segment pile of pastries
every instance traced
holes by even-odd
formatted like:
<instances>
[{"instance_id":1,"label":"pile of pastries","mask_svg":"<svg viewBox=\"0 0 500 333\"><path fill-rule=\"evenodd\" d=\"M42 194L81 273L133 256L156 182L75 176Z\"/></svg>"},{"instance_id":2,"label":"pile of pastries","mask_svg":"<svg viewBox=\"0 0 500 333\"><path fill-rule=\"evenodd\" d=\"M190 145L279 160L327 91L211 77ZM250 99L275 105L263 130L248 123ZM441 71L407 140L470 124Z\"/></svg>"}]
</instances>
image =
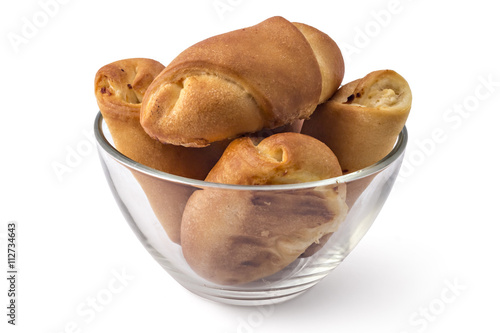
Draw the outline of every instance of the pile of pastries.
<instances>
[{"instance_id":1,"label":"pile of pastries","mask_svg":"<svg viewBox=\"0 0 500 333\"><path fill-rule=\"evenodd\" d=\"M298 258L313 255L339 227L350 209L349 188L344 184L291 191L258 191L258 185L292 184L328 179L359 170L377 162L391 151L411 109L411 91L405 79L393 70L377 70L341 87L344 76L344 63L340 49L330 36L309 25L290 22L282 17L272 17L256 25L208 38L186 49L166 66L155 60L143 58L125 59L108 64L98 70L95 79L95 96L117 150L134 161L166 173L213 183L253 185L253 191L235 191L210 188L196 190L162 181L138 172L134 172L160 222L171 240L180 245L186 262L201 277L221 285L245 284L277 273Z\"/></svg>"}]
</instances>

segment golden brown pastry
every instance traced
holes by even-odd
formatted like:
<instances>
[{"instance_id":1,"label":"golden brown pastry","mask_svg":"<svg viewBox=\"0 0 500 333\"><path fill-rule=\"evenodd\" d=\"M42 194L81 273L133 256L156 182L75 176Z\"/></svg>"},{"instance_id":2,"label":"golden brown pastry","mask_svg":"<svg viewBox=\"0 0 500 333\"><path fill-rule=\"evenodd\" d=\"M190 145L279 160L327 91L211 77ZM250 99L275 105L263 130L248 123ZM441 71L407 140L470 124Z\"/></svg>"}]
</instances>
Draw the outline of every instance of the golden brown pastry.
<instances>
[{"instance_id":1,"label":"golden brown pastry","mask_svg":"<svg viewBox=\"0 0 500 333\"><path fill-rule=\"evenodd\" d=\"M165 67L157 61L151 59L141 58L131 58L117 61L102 67L96 74L94 87L98 105L105 116L117 118L122 118L127 119L131 117L138 117L143 96L149 86L154 79Z\"/></svg>"},{"instance_id":2,"label":"golden brown pastry","mask_svg":"<svg viewBox=\"0 0 500 333\"><path fill-rule=\"evenodd\" d=\"M207 280L224 285L242 284L266 277L279 271L294 261L312 244L326 234L334 232L345 217L347 209L345 202L345 185L336 185L294 190L261 190L249 191L209 188L194 192L186 205L181 226L181 241L184 257L192 269ZM296 133L274 134L258 143L256 139L246 138L236 139L230 144L217 164L207 176L205 181L244 185L266 185L298 183L325 179L341 175L341 169L335 156L327 146L312 137Z\"/></svg>"},{"instance_id":3,"label":"golden brown pastry","mask_svg":"<svg viewBox=\"0 0 500 333\"><path fill-rule=\"evenodd\" d=\"M140 125L139 118L143 96L150 83L162 70L164 66L155 60L140 58L118 60L103 67L96 73L95 82L95 94L98 105L112 136L116 149L124 155L137 162L149 167L165 172L180 176L203 180L221 155L227 143L221 143L202 149L188 148L163 144L149 136Z\"/></svg>"},{"instance_id":4,"label":"golden brown pastry","mask_svg":"<svg viewBox=\"0 0 500 333\"><path fill-rule=\"evenodd\" d=\"M95 77L95 95L101 112L109 129L117 150L131 159L146 166L165 172L180 176L203 180L214 165L223 152L227 142L220 142L209 147L197 149L163 144L147 135L140 124L139 119L142 98L149 85L165 66L154 60L141 58L119 60L100 68ZM180 225L183 207L192 192L181 188L181 186L143 175L138 172L131 170L143 189L158 219L173 242L180 243Z\"/></svg>"},{"instance_id":5,"label":"golden brown pastry","mask_svg":"<svg viewBox=\"0 0 500 333\"><path fill-rule=\"evenodd\" d=\"M380 160L391 151L398 136L403 128L410 111L412 98L411 90L406 80L393 70L382 70L372 72L363 78L349 83L341 87L329 101L319 106L310 119L305 121L301 132L310 135L327 144L339 159L344 174L356 171L371 165Z\"/></svg>"},{"instance_id":6,"label":"golden brown pastry","mask_svg":"<svg viewBox=\"0 0 500 333\"><path fill-rule=\"evenodd\" d=\"M254 26L211 37L188 48L172 61L153 82L145 94L141 111L141 124L150 136L162 142L178 145L201 147L217 141L259 131L265 128L273 129L309 117L318 104L328 99L340 85L344 72L344 64L340 50L332 39L315 28L302 24L294 24L281 17L273 17Z\"/></svg>"},{"instance_id":7,"label":"golden brown pastry","mask_svg":"<svg viewBox=\"0 0 500 333\"><path fill-rule=\"evenodd\" d=\"M218 183L244 185L263 185L292 184L322 180L342 175L341 169L335 156L325 144L309 136L291 132L276 134L264 139L245 137L233 140L229 145L220 159L207 176L205 181Z\"/></svg>"}]
</instances>

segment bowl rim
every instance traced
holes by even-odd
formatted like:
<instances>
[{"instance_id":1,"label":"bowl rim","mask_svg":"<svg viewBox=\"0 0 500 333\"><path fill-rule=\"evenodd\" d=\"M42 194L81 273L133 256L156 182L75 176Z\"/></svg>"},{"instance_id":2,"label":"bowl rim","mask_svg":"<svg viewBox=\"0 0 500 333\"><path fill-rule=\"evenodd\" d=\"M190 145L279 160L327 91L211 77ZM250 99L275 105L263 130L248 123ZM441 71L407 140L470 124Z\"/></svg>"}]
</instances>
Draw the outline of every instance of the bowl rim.
<instances>
[{"instance_id":1,"label":"bowl rim","mask_svg":"<svg viewBox=\"0 0 500 333\"><path fill-rule=\"evenodd\" d=\"M398 159L405 151L408 141L408 132L405 125L399 134L396 142L392 150L383 158L377 162L367 167L351 173L336 177L317 181L291 184L275 185L240 185L216 183L188 178L171 174L146 166L131 159L121 153L107 140L103 131L103 125L104 119L100 110L94 120L94 134L98 145L113 159L129 168L142 173L159 179L196 187L205 188L212 188L234 190L294 190L320 187L351 182L360 179L367 177L375 173L382 171Z\"/></svg>"}]
</instances>

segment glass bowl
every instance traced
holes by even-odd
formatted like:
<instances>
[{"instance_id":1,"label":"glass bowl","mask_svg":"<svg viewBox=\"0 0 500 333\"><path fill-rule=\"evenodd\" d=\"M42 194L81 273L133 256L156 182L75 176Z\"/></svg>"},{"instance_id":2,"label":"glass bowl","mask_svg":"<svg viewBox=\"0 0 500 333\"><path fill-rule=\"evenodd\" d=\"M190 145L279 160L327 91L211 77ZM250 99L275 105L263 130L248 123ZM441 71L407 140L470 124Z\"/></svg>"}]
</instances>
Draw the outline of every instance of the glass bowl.
<instances>
[{"instance_id":1,"label":"glass bowl","mask_svg":"<svg viewBox=\"0 0 500 333\"><path fill-rule=\"evenodd\" d=\"M245 305L256 305L275 304L296 297L316 284L343 261L370 228L385 202L393 186L402 163L407 142L406 126L399 135L392 151L379 162L357 172L326 180L297 184L254 186L243 186L211 183L168 174L137 163L123 155L114 148L111 136L102 116L98 112L94 127L100 159L110 188L125 218L140 241L159 264L180 284L190 291L204 298L228 304ZM181 245L171 240L167 233L179 228L188 199L195 193L209 194L224 198L220 200L214 200L204 208L213 212L223 211L232 204L241 204L240 197L254 198L244 202L250 205L266 206L273 201L273 207L285 207L280 222L293 224L297 214L321 216L324 212L322 207L311 206L311 193L325 193L329 191L339 193L339 189L345 189L347 194L345 200L347 208L338 223L336 231L323 237L318 244L314 244L304 253L275 273L241 284L222 283L201 276L193 270L184 257ZM276 211L260 207L254 216L263 224L266 220L266 213L276 221ZM237 256L239 248L233 249L231 255ZM293 198L293 206L288 203L285 198ZM250 210L251 217L253 207L244 207ZM256 263L248 263L249 269ZM205 230L207 234L215 230ZM245 270L241 276L245 277Z\"/></svg>"}]
</instances>

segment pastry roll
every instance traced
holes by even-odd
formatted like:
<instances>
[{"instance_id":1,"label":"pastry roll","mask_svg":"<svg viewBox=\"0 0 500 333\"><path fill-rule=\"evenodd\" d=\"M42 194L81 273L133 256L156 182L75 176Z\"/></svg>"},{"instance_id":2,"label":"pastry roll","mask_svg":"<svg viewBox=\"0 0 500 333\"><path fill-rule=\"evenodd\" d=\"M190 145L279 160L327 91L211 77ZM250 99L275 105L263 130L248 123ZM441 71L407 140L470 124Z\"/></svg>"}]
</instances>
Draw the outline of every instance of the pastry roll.
<instances>
[{"instance_id":1,"label":"pastry roll","mask_svg":"<svg viewBox=\"0 0 500 333\"><path fill-rule=\"evenodd\" d=\"M336 155L345 175L372 165L387 155L392 149L400 132L404 126L410 111L412 98L411 90L406 80L393 70L381 70L372 72L362 78L349 83L341 87L328 102L318 106L310 119L305 121L301 132L310 135L327 144Z\"/></svg>"},{"instance_id":2,"label":"pastry roll","mask_svg":"<svg viewBox=\"0 0 500 333\"><path fill-rule=\"evenodd\" d=\"M134 161L157 170L180 176L203 180L215 164L223 152L228 143L220 142L209 147L197 149L163 144L147 135L140 124L139 119L141 104L145 91L156 76L163 70L164 66L155 60L140 58L133 58L116 61L103 67L96 73L95 82L95 94L99 108L108 127L117 150ZM180 243L180 226L183 208L192 191L171 182L165 182L140 173L134 170L130 170L143 189L155 214L172 241Z\"/></svg>"},{"instance_id":3,"label":"pastry roll","mask_svg":"<svg viewBox=\"0 0 500 333\"><path fill-rule=\"evenodd\" d=\"M112 136L116 149L124 155L137 162L157 170L180 176L202 180L218 160L228 143L221 143L202 149L188 148L163 144L147 135L139 121L141 107L144 94L155 77L164 69L163 65L153 59L133 58L120 60L109 64L98 70L95 79L95 94L100 110Z\"/></svg>"},{"instance_id":4,"label":"pastry roll","mask_svg":"<svg viewBox=\"0 0 500 333\"><path fill-rule=\"evenodd\" d=\"M243 134L280 127L309 117L319 103L326 101L338 88L343 78L344 63L338 46L330 37L315 28L299 23L294 24L281 17L273 17L251 27L230 32L209 38L190 47L177 56L153 82L145 94L141 111L141 124L150 136L164 143L196 147L206 146L213 142L237 137Z\"/></svg>"},{"instance_id":5,"label":"pastry roll","mask_svg":"<svg viewBox=\"0 0 500 333\"><path fill-rule=\"evenodd\" d=\"M192 269L207 280L224 285L243 284L269 276L281 270L298 258L310 245L318 241L324 235L336 231L346 215L347 209L345 202L345 184L284 191L274 190L258 190L250 191L210 188L194 192L186 205L181 226L181 240L183 255ZM228 147L219 161L206 178L208 182L245 185L265 185L298 183L326 179L341 175L341 169L335 156L327 146L312 137L296 133L280 133L260 141L248 137L234 140Z\"/></svg>"},{"instance_id":6,"label":"pastry roll","mask_svg":"<svg viewBox=\"0 0 500 333\"><path fill-rule=\"evenodd\" d=\"M341 87L329 101L319 106L310 119L305 121L301 132L310 135L326 143L338 157L344 174L351 173L369 166L384 158L393 148L398 136L405 124L411 108L412 96L410 88L406 80L393 70L378 70L370 73L363 78L349 83ZM349 183L346 203L351 208L376 175L374 174Z\"/></svg>"}]
</instances>

